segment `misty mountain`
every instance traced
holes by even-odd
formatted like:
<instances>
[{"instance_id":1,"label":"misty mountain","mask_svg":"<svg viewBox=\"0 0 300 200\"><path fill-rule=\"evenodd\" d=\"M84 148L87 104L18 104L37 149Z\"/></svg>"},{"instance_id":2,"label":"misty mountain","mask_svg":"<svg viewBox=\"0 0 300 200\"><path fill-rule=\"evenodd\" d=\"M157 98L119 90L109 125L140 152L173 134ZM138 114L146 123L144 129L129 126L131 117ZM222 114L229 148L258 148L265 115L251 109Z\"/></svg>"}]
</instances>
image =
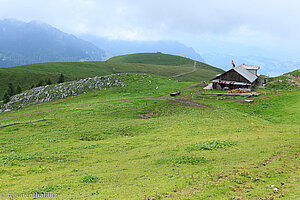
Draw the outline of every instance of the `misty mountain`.
<instances>
[{"instance_id":1,"label":"misty mountain","mask_svg":"<svg viewBox=\"0 0 300 200\"><path fill-rule=\"evenodd\" d=\"M216 53L204 53L201 55L205 58L206 63L225 70L232 68L232 66L231 61L234 60L235 64L238 65L243 64L256 65L260 66L259 74L262 74L270 76L277 76L281 74L289 72L300 68L300 60L296 59L271 58L267 57L259 56L244 56L228 54Z\"/></svg>"},{"instance_id":2,"label":"misty mountain","mask_svg":"<svg viewBox=\"0 0 300 200\"><path fill-rule=\"evenodd\" d=\"M101 49L90 43L78 38L73 35L65 33L47 24L36 21L32 21L28 23L23 22L12 19L0 20L0 66L3 67L15 66L28 64L46 62L73 61L103 60L106 56L106 53Z\"/></svg>"},{"instance_id":3,"label":"misty mountain","mask_svg":"<svg viewBox=\"0 0 300 200\"><path fill-rule=\"evenodd\" d=\"M103 49L107 52L114 56L129 54L138 53L154 53L158 52L175 55L187 57L199 61L204 61L203 59L193 48L185 46L185 45L176 41L167 40L155 41L136 41L114 40L110 40L105 38L89 35L81 35L80 37L87 41L88 41Z\"/></svg>"}]
</instances>

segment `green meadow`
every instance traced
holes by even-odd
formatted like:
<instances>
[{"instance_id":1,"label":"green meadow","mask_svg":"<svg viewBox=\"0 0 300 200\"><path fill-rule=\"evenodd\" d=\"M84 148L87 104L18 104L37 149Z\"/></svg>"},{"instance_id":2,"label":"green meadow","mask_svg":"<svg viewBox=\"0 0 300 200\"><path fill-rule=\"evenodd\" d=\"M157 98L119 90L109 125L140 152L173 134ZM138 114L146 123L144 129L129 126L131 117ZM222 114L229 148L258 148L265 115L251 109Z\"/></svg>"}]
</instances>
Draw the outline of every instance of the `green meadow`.
<instances>
[{"instance_id":1,"label":"green meadow","mask_svg":"<svg viewBox=\"0 0 300 200\"><path fill-rule=\"evenodd\" d=\"M12 83L16 88L19 83L24 91L38 84L40 80L44 81L50 79L52 83L57 83L59 77L61 73L65 76L65 81L71 81L78 80L83 78L108 75L116 73L149 73L170 78L171 77L180 73L192 71L194 68L194 61L190 59L183 57L159 53L148 53L144 54L134 54L114 57L106 61L102 62L93 61L87 62L68 62L46 63L33 64L29 65L5 68L0 68L0 97L2 98L4 93L8 88L8 83ZM198 82L203 81L207 81L216 75L223 72L223 70L214 67L201 62L197 62L197 71L193 73L176 78L176 80L183 81L194 81Z\"/></svg>"},{"instance_id":2,"label":"green meadow","mask_svg":"<svg viewBox=\"0 0 300 200\"><path fill-rule=\"evenodd\" d=\"M202 100L190 96L190 93L203 89L195 84L173 80L160 76L153 75L143 79L135 78L133 73L133 79L127 87L95 91L60 100L27 107L18 111L13 111L0 114L0 126L16 123L20 124L0 128L0 193L23 194L56 194L58 199L214 199L296 199L300 197L299 184L299 166L300 90L283 93L254 100L253 104L237 102L205 102L205 106L201 106ZM199 106L193 106L187 103L173 101L179 98L191 99L199 102ZM170 98L168 93L184 87L182 95Z\"/></svg>"}]
</instances>

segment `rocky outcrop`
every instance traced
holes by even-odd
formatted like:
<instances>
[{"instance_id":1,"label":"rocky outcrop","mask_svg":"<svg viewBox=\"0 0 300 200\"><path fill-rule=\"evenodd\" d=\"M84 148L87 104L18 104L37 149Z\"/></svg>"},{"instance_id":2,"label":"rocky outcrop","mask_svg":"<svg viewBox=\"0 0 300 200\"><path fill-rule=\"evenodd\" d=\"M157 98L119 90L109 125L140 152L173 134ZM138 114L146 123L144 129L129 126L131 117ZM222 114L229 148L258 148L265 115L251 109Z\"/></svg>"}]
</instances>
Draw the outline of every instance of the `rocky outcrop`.
<instances>
[{"instance_id":1,"label":"rocky outcrop","mask_svg":"<svg viewBox=\"0 0 300 200\"><path fill-rule=\"evenodd\" d=\"M12 96L10 102L5 104L0 107L0 113L19 109L29 105L32 105L40 103L47 102L59 99L62 99L70 96L74 96L96 89L100 90L109 88L114 87L125 87L126 74L114 74L100 77L97 76L93 78L87 78L76 81L63 83L52 85L43 86L31 89L19 94Z\"/></svg>"}]
</instances>

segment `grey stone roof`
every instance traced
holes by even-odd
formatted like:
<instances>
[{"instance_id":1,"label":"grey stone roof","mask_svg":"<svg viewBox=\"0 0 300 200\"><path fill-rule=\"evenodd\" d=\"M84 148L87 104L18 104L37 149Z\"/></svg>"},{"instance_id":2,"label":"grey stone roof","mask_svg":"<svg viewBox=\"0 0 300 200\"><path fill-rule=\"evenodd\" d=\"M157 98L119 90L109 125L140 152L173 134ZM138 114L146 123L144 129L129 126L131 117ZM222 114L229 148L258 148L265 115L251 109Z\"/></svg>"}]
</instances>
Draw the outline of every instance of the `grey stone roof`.
<instances>
[{"instance_id":1,"label":"grey stone roof","mask_svg":"<svg viewBox=\"0 0 300 200\"><path fill-rule=\"evenodd\" d=\"M246 69L251 69L256 70L260 69L260 67L255 65L249 65L244 64L237 66L240 67L240 66L245 68Z\"/></svg>"},{"instance_id":2,"label":"grey stone roof","mask_svg":"<svg viewBox=\"0 0 300 200\"><path fill-rule=\"evenodd\" d=\"M232 69L234 70L245 78L252 83L258 78L257 76L250 72L242 66L239 66Z\"/></svg>"}]
</instances>

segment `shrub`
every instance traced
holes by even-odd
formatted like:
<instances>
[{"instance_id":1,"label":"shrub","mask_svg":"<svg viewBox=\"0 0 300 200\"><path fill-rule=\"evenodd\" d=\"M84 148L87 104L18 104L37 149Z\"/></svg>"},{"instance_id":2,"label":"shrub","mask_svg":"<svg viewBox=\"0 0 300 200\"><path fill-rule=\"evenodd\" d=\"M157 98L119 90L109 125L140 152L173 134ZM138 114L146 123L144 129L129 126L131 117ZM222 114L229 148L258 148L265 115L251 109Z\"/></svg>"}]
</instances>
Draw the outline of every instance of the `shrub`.
<instances>
[{"instance_id":1,"label":"shrub","mask_svg":"<svg viewBox=\"0 0 300 200\"><path fill-rule=\"evenodd\" d=\"M5 92L4 96L3 97L3 101L4 103L8 103L10 101L10 97L8 93L9 92Z\"/></svg>"},{"instance_id":2,"label":"shrub","mask_svg":"<svg viewBox=\"0 0 300 200\"><path fill-rule=\"evenodd\" d=\"M58 83L63 83L64 81L64 75L61 73L58 80Z\"/></svg>"},{"instance_id":3,"label":"shrub","mask_svg":"<svg viewBox=\"0 0 300 200\"><path fill-rule=\"evenodd\" d=\"M47 85L51 85L52 83L51 79L49 78L45 80L46 84Z\"/></svg>"},{"instance_id":4,"label":"shrub","mask_svg":"<svg viewBox=\"0 0 300 200\"><path fill-rule=\"evenodd\" d=\"M17 94L20 94L22 91L22 89L19 83L17 86Z\"/></svg>"},{"instance_id":5,"label":"shrub","mask_svg":"<svg viewBox=\"0 0 300 200\"><path fill-rule=\"evenodd\" d=\"M15 89L12 83L8 83L8 91L7 91L9 96L11 96L15 95Z\"/></svg>"},{"instance_id":6,"label":"shrub","mask_svg":"<svg viewBox=\"0 0 300 200\"><path fill-rule=\"evenodd\" d=\"M44 86L45 85L45 81L43 80L39 80L38 85L37 83L36 87Z\"/></svg>"}]
</instances>

